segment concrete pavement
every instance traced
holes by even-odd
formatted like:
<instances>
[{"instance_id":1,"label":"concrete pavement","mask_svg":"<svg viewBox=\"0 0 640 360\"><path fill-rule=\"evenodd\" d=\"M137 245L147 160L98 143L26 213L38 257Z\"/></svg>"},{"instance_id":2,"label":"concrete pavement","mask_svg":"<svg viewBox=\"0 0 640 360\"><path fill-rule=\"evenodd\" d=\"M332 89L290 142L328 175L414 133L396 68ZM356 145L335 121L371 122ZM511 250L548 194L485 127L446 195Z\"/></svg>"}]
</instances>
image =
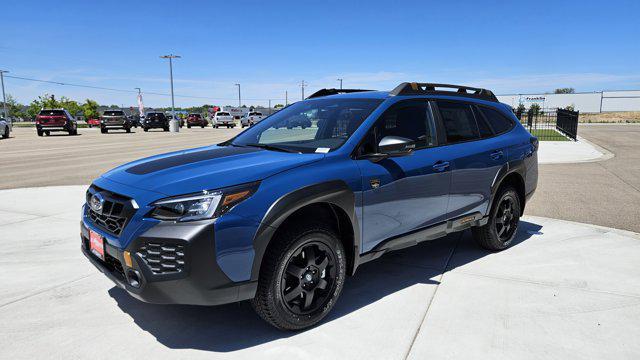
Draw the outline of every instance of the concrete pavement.
<instances>
[{"instance_id":1,"label":"concrete pavement","mask_svg":"<svg viewBox=\"0 0 640 360\"><path fill-rule=\"evenodd\" d=\"M341 297L329 318L313 329L298 333L278 332L262 322L246 303L212 307L151 305L139 302L117 288L83 258L79 250L78 228L79 210L85 192L85 186L0 190L0 238L0 317L2 321L0 341L0 359L65 358L263 358L330 359L337 358L387 359L461 358L466 359L511 359L570 358L635 359L640 357L640 267L640 235L601 227L535 217L524 218L514 247L499 253L490 253L477 248L468 232L393 253L361 267L355 277L348 279Z\"/></svg>"}]
</instances>

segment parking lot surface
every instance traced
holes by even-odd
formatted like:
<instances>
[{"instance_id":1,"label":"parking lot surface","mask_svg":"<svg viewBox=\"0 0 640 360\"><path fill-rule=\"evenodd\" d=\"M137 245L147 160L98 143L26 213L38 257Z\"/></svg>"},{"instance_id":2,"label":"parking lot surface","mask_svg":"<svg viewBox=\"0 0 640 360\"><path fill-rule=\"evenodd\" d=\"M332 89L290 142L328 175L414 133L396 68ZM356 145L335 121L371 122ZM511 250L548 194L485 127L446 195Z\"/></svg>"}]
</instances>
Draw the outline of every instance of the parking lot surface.
<instances>
[{"instance_id":1,"label":"parking lot surface","mask_svg":"<svg viewBox=\"0 0 640 360\"><path fill-rule=\"evenodd\" d=\"M90 184L92 180L108 170L124 163L144 157L161 153L215 144L228 139L241 132L241 128L227 129L202 128L182 128L179 133L171 133L160 130L152 130L145 132L141 129L132 129L132 134L121 131L112 131L107 134L101 134L98 128L79 129L79 136L69 136L65 133L54 133L50 136L38 137L34 128L14 128L11 138L0 141L0 189L54 185L73 185Z\"/></svg>"},{"instance_id":2,"label":"parking lot surface","mask_svg":"<svg viewBox=\"0 0 640 360\"><path fill-rule=\"evenodd\" d=\"M73 358L116 359L120 358L189 359L205 358L318 359L354 358L369 359L433 359L450 358L473 359L637 359L640 354L640 267L640 235L587 225L536 217L525 217L513 247L497 254L478 249L467 232L393 253L360 267L355 277L347 279L342 295L330 316L315 328L300 333L276 331L258 318L246 302L215 307L152 305L137 301L111 283L81 255L78 220L86 186L0 190L0 232L3 242L0 252L0 316L1 322L0 359Z\"/></svg>"},{"instance_id":3,"label":"parking lot surface","mask_svg":"<svg viewBox=\"0 0 640 360\"><path fill-rule=\"evenodd\" d=\"M527 206L526 214L569 220L640 232L640 125L596 125L592 126L581 124L578 132L581 136L614 154L613 158L603 161L569 164L556 164L540 165L538 188L532 200Z\"/></svg>"}]
</instances>

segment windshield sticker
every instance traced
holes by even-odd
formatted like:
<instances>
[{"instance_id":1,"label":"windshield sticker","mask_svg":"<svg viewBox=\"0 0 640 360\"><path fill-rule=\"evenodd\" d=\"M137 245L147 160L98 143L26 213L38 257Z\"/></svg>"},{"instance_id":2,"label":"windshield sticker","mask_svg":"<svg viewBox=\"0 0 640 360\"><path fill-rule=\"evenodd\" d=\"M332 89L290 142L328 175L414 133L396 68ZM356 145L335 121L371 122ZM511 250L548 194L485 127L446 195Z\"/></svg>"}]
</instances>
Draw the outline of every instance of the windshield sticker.
<instances>
[{"instance_id":1,"label":"windshield sticker","mask_svg":"<svg viewBox=\"0 0 640 360\"><path fill-rule=\"evenodd\" d=\"M315 150L315 153L328 153L330 150L330 148L322 147L320 147Z\"/></svg>"}]
</instances>

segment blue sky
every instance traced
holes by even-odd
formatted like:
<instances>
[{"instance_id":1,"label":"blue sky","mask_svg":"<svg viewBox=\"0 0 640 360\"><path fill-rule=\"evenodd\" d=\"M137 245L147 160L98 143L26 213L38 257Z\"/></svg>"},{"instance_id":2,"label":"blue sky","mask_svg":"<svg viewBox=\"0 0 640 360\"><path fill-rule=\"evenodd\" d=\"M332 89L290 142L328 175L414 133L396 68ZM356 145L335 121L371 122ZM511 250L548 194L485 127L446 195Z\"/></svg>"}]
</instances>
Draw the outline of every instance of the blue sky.
<instances>
[{"instance_id":1,"label":"blue sky","mask_svg":"<svg viewBox=\"0 0 640 360\"><path fill-rule=\"evenodd\" d=\"M338 86L337 78L344 78L344 87L391 89L401 81L447 82L487 87L500 94L545 91L560 87L573 87L580 91L640 88L640 1L365 1L139 1L22 1L3 3L0 26L0 69L10 70L10 75L122 89L139 87L148 92L169 93L168 64L157 56L172 52L183 56L174 65L175 93L206 98L176 97L177 105L212 103L221 105L238 103L235 83L242 83L244 104L261 104L283 102L285 90L291 99L300 100L300 80L308 82L307 95L320 88ZM22 102L28 102L39 94L52 93L78 100L92 98L103 104L134 104L133 94L29 82L7 78L6 90ZM167 106L169 97L146 94L145 103L151 106Z\"/></svg>"}]
</instances>

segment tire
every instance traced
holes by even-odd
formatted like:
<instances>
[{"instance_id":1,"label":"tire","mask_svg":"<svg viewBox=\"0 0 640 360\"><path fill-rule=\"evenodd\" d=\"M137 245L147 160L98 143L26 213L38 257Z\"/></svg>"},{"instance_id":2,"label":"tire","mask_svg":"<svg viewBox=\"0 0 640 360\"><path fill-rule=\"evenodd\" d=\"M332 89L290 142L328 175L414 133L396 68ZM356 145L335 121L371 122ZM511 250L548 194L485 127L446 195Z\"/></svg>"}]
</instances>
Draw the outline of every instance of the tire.
<instances>
[{"instance_id":1,"label":"tire","mask_svg":"<svg viewBox=\"0 0 640 360\"><path fill-rule=\"evenodd\" d=\"M170 130L168 129L170 128L167 127L163 128L164 133L165 132L168 132Z\"/></svg>"},{"instance_id":2,"label":"tire","mask_svg":"<svg viewBox=\"0 0 640 360\"><path fill-rule=\"evenodd\" d=\"M313 224L303 227L292 227L283 231L272 241L276 241L266 252L261 269L255 298L251 300L252 306L260 317L275 327L282 330L298 330L310 327L322 320L330 311L341 293L346 274L346 263L345 254L342 244L333 231L323 224ZM313 249L314 261L308 260L309 249Z\"/></svg>"},{"instance_id":3,"label":"tire","mask_svg":"<svg viewBox=\"0 0 640 360\"><path fill-rule=\"evenodd\" d=\"M3 133L2 138L6 139L9 138L10 132L10 131L8 126L6 126Z\"/></svg>"},{"instance_id":4,"label":"tire","mask_svg":"<svg viewBox=\"0 0 640 360\"><path fill-rule=\"evenodd\" d=\"M103 127L101 129L101 133L104 134L108 133L108 129L107 129Z\"/></svg>"},{"instance_id":5,"label":"tire","mask_svg":"<svg viewBox=\"0 0 640 360\"><path fill-rule=\"evenodd\" d=\"M501 188L494 199L488 223L484 226L472 228L473 235L478 244L487 250L496 251L504 250L510 246L517 233L517 229L519 224L519 219L521 215L521 206L519 197L517 191L511 185Z\"/></svg>"},{"instance_id":6,"label":"tire","mask_svg":"<svg viewBox=\"0 0 640 360\"><path fill-rule=\"evenodd\" d=\"M43 131L39 129L37 129L37 136L41 136L39 137L43 136Z\"/></svg>"},{"instance_id":7,"label":"tire","mask_svg":"<svg viewBox=\"0 0 640 360\"><path fill-rule=\"evenodd\" d=\"M126 127L128 128L125 128L126 133L131 133L131 127Z\"/></svg>"},{"instance_id":8,"label":"tire","mask_svg":"<svg viewBox=\"0 0 640 360\"><path fill-rule=\"evenodd\" d=\"M44 131L44 133L46 136L50 136L50 131Z\"/></svg>"},{"instance_id":9,"label":"tire","mask_svg":"<svg viewBox=\"0 0 640 360\"><path fill-rule=\"evenodd\" d=\"M191 127L191 125L187 124L187 128L190 129Z\"/></svg>"},{"instance_id":10,"label":"tire","mask_svg":"<svg viewBox=\"0 0 640 360\"><path fill-rule=\"evenodd\" d=\"M149 129L146 127L144 128L143 129L144 132L148 132Z\"/></svg>"},{"instance_id":11,"label":"tire","mask_svg":"<svg viewBox=\"0 0 640 360\"><path fill-rule=\"evenodd\" d=\"M201 128L205 128L205 125L201 125Z\"/></svg>"}]
</instances>

